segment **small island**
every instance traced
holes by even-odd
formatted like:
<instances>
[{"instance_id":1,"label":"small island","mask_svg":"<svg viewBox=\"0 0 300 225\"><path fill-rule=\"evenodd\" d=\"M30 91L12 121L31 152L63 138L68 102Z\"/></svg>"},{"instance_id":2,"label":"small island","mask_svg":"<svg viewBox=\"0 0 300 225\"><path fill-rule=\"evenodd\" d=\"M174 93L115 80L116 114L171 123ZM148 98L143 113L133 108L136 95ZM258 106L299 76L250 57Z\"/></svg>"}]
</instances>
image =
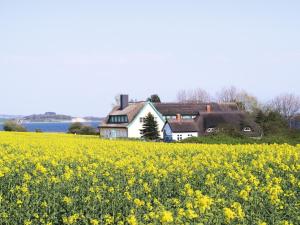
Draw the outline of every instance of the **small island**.
<instances>
[{"instance_id":1,"label":"small island","mask_svg":"<svg viewBox=\"0 0 300 225\"><path fill-rule=\"evenodd\" d=\"M75 117L67 115L59 114L58 114L54 112L47 112L43 114L35 114L27 116L25 116L21 118L16 118L16 120L20 123L40 123L44 122L46 123L53 122L57 123L58 122L84 122L97 121L101 121L102 119L103 118L95 117L90 117L92 116L86 117Z\"/></svg>"}]
</instances>

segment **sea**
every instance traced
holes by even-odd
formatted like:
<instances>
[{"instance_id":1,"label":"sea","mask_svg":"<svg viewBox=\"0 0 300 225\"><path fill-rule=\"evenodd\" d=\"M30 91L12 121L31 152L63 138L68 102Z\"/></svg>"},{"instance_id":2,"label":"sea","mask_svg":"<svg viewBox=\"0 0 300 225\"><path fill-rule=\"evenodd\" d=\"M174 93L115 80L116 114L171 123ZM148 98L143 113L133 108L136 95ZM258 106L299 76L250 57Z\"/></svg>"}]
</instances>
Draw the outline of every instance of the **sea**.
<instances>
[{"instance_id":1,"label":"sea","mask_svg":"<svg viewBox=\"0 0 300 225\"><path fill-rule=\"evenodd\" d=\"M70 122L36 122L32 123L24 123L20 125L24 126L29 132L34 132L37 130L41 130L42 132L65 133L67 132L69 127L72 123ZM95 128L99 127L100 121L93 121L91 122L86 122L82 123L82 124L91 126ZM4 130L3 129L3 124L0 123L0 131Z\"/></svg>"}]
</instances>

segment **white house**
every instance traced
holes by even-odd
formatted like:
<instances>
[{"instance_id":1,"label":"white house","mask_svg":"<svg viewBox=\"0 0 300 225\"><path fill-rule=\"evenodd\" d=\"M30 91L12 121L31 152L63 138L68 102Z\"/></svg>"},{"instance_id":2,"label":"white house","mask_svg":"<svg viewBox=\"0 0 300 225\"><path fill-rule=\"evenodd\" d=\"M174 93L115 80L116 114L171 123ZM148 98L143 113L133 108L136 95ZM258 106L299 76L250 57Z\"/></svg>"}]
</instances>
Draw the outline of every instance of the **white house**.
<instances>
[{"instance_id":1,"label":"white house","mask_svg":"<svg viewBox=\"0 0 300 225\"><path fill-rule=\"evenodd\" d=\"M145 117L150 113L154 116L158 124L158 128L160 133L160 137L164 139L164 141L179 141L187 138L200 136L215 132L220 125L230 124L240 128L242 132L252 135L258 132L257 125L243 112L239 110L237 104L233 103L216 103L212 102L208 103L152 103L148 101L134 102L128 102L128 95L121 95L120 102L120 106L114 107L105 120L99 127L101 136L107 138L141 138L141 131Z\"/></svg>"},{"instance_id":2,"label":"white house","mask_svg":"<svg viewBox=\"0 0 300 225\"><path fill-rule=\"evenodd\" d=\"M101 137L108 138L141 138L142 134L141 135L141 130L144 122L144 118L146 117L148 113L151 113L157 121L159 133L161 138L163 137L162 129L164 125L165 121L163 117L156 109L152 103L148 101L134 102L128 102L128 95L120 95L120 106L113 107L113 109L106 118L104 122L99 126L100 132Z\"/></svg>"},{"instance_id":3,"label":"white house","mask_svg":"<svg viewBox=\"0 0 300 225\"><path fill-rule=\"evenodd\" d=\"M197 137L198 135L198 128L196 123L192 120L183 120L178 118L175 120L170 120L166 122L163 128L163 133L164 141L168 142L175 141L179 141L188 138L193 137Z\"/></svg>"}]
</instances>

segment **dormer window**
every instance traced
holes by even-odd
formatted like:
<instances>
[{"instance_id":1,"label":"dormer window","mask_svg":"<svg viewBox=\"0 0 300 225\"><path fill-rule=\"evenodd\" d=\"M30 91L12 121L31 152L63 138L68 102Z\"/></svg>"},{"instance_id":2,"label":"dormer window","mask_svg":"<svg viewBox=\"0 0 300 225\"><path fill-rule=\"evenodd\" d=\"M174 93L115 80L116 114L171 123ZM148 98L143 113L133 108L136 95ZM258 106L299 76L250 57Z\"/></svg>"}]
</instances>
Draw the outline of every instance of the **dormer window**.
<instances>
[{"instance_id":1,"label":"dormer window","mask_svg":"<svg viewBox=\"0 0 300 225\"><path fill-rule=\"evenodd\" d=\"M108 124L109 123L128 123L128 119L127 115L113 115L109 116Z\"/></svg>"},{"instance_id":2,"label":"dormer window","mask_svg":"<svg viewBox=\"0 0 300 225\"><path fill-rule=\"evenodd\" d=\"M253 130L249 127L244 127L243 130L245 132L251 132Z\"/></svg>"},{"instance_id":3,"label":"dormer window","mask_svg":"<svg viewBox=\"0 0 300 225\"><path fill-rule=\"evenodd\" d=\"M216 132L216 129L211 127L209 128L207 128L206 131L207 133L211 133Z\"/></svg>"}]
</instances>

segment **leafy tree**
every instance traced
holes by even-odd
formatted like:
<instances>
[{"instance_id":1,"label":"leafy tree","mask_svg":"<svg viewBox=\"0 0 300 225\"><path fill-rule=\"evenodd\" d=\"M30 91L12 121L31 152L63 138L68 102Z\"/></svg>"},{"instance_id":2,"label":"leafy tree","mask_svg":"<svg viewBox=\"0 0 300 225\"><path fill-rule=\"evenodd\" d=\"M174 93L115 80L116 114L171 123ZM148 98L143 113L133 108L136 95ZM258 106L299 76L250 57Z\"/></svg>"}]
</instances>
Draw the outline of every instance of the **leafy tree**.
<instances>
[{"instance_id":1,"label":"leafy tree","mask_svg":"<svg viewBox=\"0 0 300 225\"><path fill-rule=\"evenodd\" d=\"M74 122L76 123L73 123L69 126L68 131L68 133L77 134L79 134L81 129L82 129L83 125L83 124L79 122Z\"/></svg>"},{"instance_id":2,"label":"leafy tree","mask_svg":"<svg viewBox=\"0 0 300 225\"><path fill-rule=\"evenodd\" d=\"M154 94L150 96L147 100L154 103L160 103L161 102L160 97L156 94Z\"/></svg>"},{"instance_id":3,"label":"leafy tree","mask_svg":"<svg viewBox=\"0 0 300 225\"><path fill-rule=\"evenodd\" d=\"M151 113L147 113L149 114L145 117L143 125L143 129L141 130L142 134L142 138L144 138L150 140L158 140L160 138L158 129L158 125L154 117Z\"/></svg>"},{"instance_id":4,"label":"leafy tree","mask_svg":"<svg viewBox=\"0 0 300 225\"><path fill-rule=\"evenodd\" d=\"M13 121L6 121L3 126L3 130L5 131L20 132L25 132L27 131L26 128L20 125Z\"/></svg>"},{"instance_id":5,"label":"leafy tree","mask_svg":"<svg viewBox=\"0 0 300 225\"><path fill-rule=\"evenodd\" d=\"M89 135L96 135L97 133L95 129L96 128L94 128L90 126L83 126L80 130L80 134Z\"/></svg>"},{"instance_id":6,"label":"leafy tree","mask_svg":"<svg viewBox=\"0 0 300 225\"><path fill-rule=\"evenodd\" d=\"M279 112L273 111L269 111L263 112L261 109L257 114L255 120L255 121L262 129L265 135L273 134L277 134L280 133L287 132L288 128L288 124L286 120Z\"/></svg>"},{"instance_id":7,"label":"leafy tree","mask_svg":"<svg viewBox=\"0 0 300 225\"><path fill-rule=\"evenodd\" d=\"M76 122L71 124L68 130L68 133L76 134L89 135L96 135L97 133L95 129L96 128L94 128L90 126L83 125L83 124L79 122Z\"/></svg>"}]
</instances>

